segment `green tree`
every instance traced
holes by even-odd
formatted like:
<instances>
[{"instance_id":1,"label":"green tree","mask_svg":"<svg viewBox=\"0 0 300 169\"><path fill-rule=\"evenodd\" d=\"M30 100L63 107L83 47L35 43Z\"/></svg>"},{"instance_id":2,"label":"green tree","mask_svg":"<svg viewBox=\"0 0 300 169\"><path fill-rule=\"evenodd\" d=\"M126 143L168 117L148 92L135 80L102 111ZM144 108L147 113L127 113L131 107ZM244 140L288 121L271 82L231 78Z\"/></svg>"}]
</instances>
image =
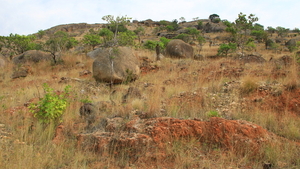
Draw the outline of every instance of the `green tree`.
<instances>
[{"instance_id":1,"label":"green tree","mask_svg":"<svg viewBox=\"0 0 300 169\"><path fill-rule=\"evenodd\" d=\"M197 29L203 29L203 21L198 21L197 24Z\"/></svg>"},{"instance_id":2,"label":"green tree","mask_svg":"<svg viewBox=\"0 0 300 169\"><path fill-rule=\"evenodd\" d=\"M134 44L134 40L137 38L136 34L132 31L128 30L124 32L119 32L118 35L118 44L122 46L133 46Z\"/></svg>"},{"instance_id":3,"label":"green tree","mask_svg":"<svg viewBox=\"0 0 300 169\"><path fill-rule=\"evenodd\" d=\"M158 44L160 48L163 48L164 44L162 42L156 41L148 40L144 43L143 47L144 45L144 48L151 50L155 50L155 49L157 45Z\"/></svg>"},{"instance_id":4,"label":"green tree","mask_svg":"<svg viewBox=\"0 0 300 169\"><path fill-rule=\"evenodd\" d=\"M39 30L37 34L37 38L41 39L46 33L44 30Z\"/></svg>"},{"instance_id":5,"label":"green tree","mask_svg":"<svg viewBox=\"0 0 300 169\"><path fill-rule=\"evenodd\" d=\"M0 38L0 42L1 46L6 48L10 50L10 54L13 55L21 54L22 53L29 50L38 50L42 46L34 42L35 38L36 37L32 35L24 36L26 35L11 34L8 36L3 36Z\"/></svg>"},{"instance_id":6,"label":"green tree","mask_svg":"<svg viewBox=\"0 0 300 169\"><path fill-rule=\"evenodd\" d=\"M191 35L193 38L194 41L200 34L200 31L193 27L194 28L189 27L185 29L189 30L188 31L187 34Z\"/></svg>"},{"instance_id":7,"label":"green tree","mask_svg":"<svg viewBox=\"0 0 300 169\"><path fill-rule=\"evenodd\" d=\"M273 35L276 31L276 29L272 27L268 26L270 27L267 27L267 31L270 35L271 33L271 38Z\"/></svg>"},{"instance_id":8,"label":"green tree","mask_svg":"<svg viewBox=\"0 0 300 169\"><path fill-rule=\"evenodd\" d=\"M167 37L161 37L160 39L160 43L161 41L163 45L159 47L161 47L161 49L165 49L167 45L171 40L166 38Z\"/></svg>"},{"instance_id":9,"label":"green tree","mask_svg":"<svg viewBox=\"0 0 300 169\"><path fill-rule=\"evenodd\" d=\"M252 36L255 36L256 40L258 40L258 42L266 41L268 38L268 34L263 30L253 30L251 33Z\"/></svg>"},{"instance_id":10,"label":"green tree","mask_svg":"<svg viewBox=\"0 0 300 169\"><path fill-rule=\"evenodd\" d=\"M82 41L83 43L87 45L92 47L94 50L95 46L96 46L102 43L101 38L100 40L100 36L99 34L89 33L85 35L84 36L84 37Z\"/></svg>"},{"instance_id":11,"label":"green tree","mask_svg":"<svg viewBox=\"0 0 300 169\"><path fill-rule=\"evenodd\" d=\"M219 23L220 22L220 18L219 15L215 14L211 14L209 17L209 18L211 21L211 22L215 23Z\"/></svg>"},{"instance_id":12,"label":"green tree","mask_svg":"<svg viewBox=\"0 0 300 169\"><path fill-rule=\"evenodd\" d=\"M173 39L180 39L187 43L191 42L191 38L190 35L182 33L183 34L176 35L178 36L173 37Z\"/></svg>"},{"instance_id":13,"label":"green tree","mask_svg":"<svg viewBox=\"0 0 300 169\"><path fill-rule=\"evenodd\" d=\"M114 32L114 38L113 38L115 45L117 42L117 37L119 29L120 24L122 26L123 26L128 23L131 18L132 20L132 18L125 16L117 16L116 18L112 15L107 15L102 17L102 20L107 21L111 27L115 27Z\"/></svg>"},{"instance_id":14,"label":"green tree","mask_svg":"<svg viewBox=\"0 0 300 169\"><path fill-rule=\"evenodd\" d=\"M53 58L54 64L56 64L58 60L57 59L58 55L62 54L61 53L66 51L72 48L79 43L78 42L75 38L69 36L66 32L61 31L57 31L49 40L48 39L44 45L43 50L51 53Z\"/></svg>"},{"instance_id":15,"label":"green tree","mask_svg":"<svg viewBox=\"0 0 300 169\"><path fill-rule=\"evenodd\" d=\"M221 44L218 50L218 55L225 55L227 58L228 54L229 53L234 52L237 48L237 44L233 43L228 43L230 44Z\"/></svg>"},{"instance_id":16,"label":"green tree","mask_svg":"<svg viewBox=\"0 0 300 169\"><path fill-rule=\"evenodd\" d=\"M288 28L284 28L284 27L279 26L277 27L276 28L276 29L278 36L283 37L287 36L287 35L289 31L289 29Z\"/></svg>"},{"instance_id":17,"label":"green tree","mask_svg":"<svg viewBox=\"0 0 300 169\"><path fill-rule=\"evenodd\" d=\"M179 19L181 23L187 22L186 21L186 19L184 17L180 17Z\"/></svg>"},{"instance_id":18,"label":"green tree","mask_svg":"<svg viewBox=\"0 0 300 169\"><path fill-rule=\"evenodd\" d=\"M103 38L104 44L106 44L113 39L114 35L114 33L110 30L106 28L104 28L99 31L99 35Z\"/></svg>"},{"instance_id":19,"label":"green tree","mask_svg":"<svg viewBox=\"0 0 300 169\"><path fill-rule=\"evenodd\" d=\"M234 23L226 22L223 23L227 26L226 31L231 33L233 36L234 40L239 48L242 49L242 54L245 47L245 45L248 39L248 31L250 31L254 29L254 28L253 24L258 21L258 19L254 14L250 14L247 18L247 15L242 13L240 13Z\"/></svg>"},{"instance_id":20,"label":"green tree","mask_svg":"<svg viewBox=\"0 0 300 169\"><path fill-rule=\"evenodd\" d=\"M155 50L156 45L158 44L161 49L165 49L167 45L171 40L164 37L162 37L161 36L160 41L155 41L147 40L144 45L144 46L146 49Z\"/></svg>"}]
</instances>

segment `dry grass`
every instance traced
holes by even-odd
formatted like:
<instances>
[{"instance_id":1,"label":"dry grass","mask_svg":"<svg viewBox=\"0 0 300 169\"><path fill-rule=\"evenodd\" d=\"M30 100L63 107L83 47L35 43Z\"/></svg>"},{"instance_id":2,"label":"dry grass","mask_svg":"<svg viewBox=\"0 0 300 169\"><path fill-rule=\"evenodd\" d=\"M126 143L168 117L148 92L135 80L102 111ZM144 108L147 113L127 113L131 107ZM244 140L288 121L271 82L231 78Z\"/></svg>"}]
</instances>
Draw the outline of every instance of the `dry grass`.
<instances>
[{"instance_id":1,"label":"dry grass","mask_svg":"<svg viewBox=\"0 0 300 169\"><path fill-rule=\"evenodd\" d=\"M85 77L80 77L79 72L86 69L91 70L92 60L88 59L83 55L63 54L64 64L54 65L45 62L30 66L32 73L26 78L12 80L9 76L12 72L14 65L9 65L0 71L5 73L0 76L0 104L0 123L6 124L6 130L12 133L9 140L0 144L0 168L239 168L244 167L261 168L263 162L269 162L278 168L299 168L300 164L299 158L300 150L293 142L300 142L300 131L299 114L290 113L288 109L279 114L268 107L255 106L261 103L246 102L253 105L245 105L244 99L251 99L252 95L258 92L260 84L275 80L296 92L299 88L299 65L295 64L289 67L282 67L281 69L289 72L287 76L279 79L272 79L270 74L273 69L272 65L241 64L226 58L208 59L207 57L216 55L218 46L209 47L207 43L200 53L206 58L202 61L184 60L173 60L166 58L158 62L153 63L160 67L159 72L144 74L136 81L130 84L115 85L112 89L103 84L97 85L91 76ZM198 118L203 119L208 119L207 112L217 110L221 117L232 119L243 119L253 122L282 137L284 141L280 140L274 145L265 145L255 157L252 153L242 155L232 151L225 150L217 146L209 146L194 139L188 140L176 140L165 147L167 153L163 155L165 160L159 160L161 154L157 153L157 159L142 160L132 163L128 158L125 150L120 156L115 156L107 152L106 156L100 156L88 151L82 151L76 148L76 140L74 133L84 132L84 122L79 116L79 109L82 104L81 99L87 99L93 102L104 101L112 101L116 104L98 117L105 118L115 116L130 118L134 116L132 112L136 110L146 112L148 117L165 116L188 119ZM10 111L9 110L21 106L29 100L33 98L43 97L44 93L41 85L47 83L56 90L63 90L66 85L71 85L72 97L70 104L63 116L64 134L65 140L55 145L52 140L55 134L55 126L47 125L42 125L30 114L26 108ZM140 89L142 98L133 98L126 103L122 103L122 97L130 85ZM226 73L225 68L244 68L240 76L232 76ZM272 57L278 57L282 55L263 50L263 45L258 50L267 58ZM224 86L234 81L240 83L239 88L228 89L227 94L224 90ZM77 78L85 79L85 83L72 80L60 82L60 77ZM145 51L136 51L137 56L152 57L153 52ZM221 108L230 110L226 113L221 112ZM239 106L230 109L233 102ZM227 67L221 67L221 63L226 63ZM78 63L83 63L83 66L78 66ZM261 72L259 75L252 72Z\"/></svg>"}]
</instances>

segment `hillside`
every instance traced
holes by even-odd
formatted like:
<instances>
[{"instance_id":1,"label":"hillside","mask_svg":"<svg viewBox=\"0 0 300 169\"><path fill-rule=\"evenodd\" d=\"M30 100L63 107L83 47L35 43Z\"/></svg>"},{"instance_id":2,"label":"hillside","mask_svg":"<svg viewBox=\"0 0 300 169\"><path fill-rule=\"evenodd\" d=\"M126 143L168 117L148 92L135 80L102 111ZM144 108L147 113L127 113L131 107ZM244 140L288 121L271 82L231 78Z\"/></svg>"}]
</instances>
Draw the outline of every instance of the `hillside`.
<instances>
[{"instance_id":1,"label":"hillside","mask_svg":"<svg viewBox=\"0 0 300 169\"><path fill-rule=\"evenodd\" d=\"M138 58L140 71L139 78L118 84L114 84L97 82L93 76L93 59L86 54L94 49L82 43L56 54L60 61L53 63L52 54L45 55L39 54L36 58L23 63L19 61L29 55L20 55L8 56L10 49L4 47L1 53L5 56L0 56L0 157L0 168L204 168L208 169L229 168L251 169L264 168L300 168L300 104L299 55L297 44L292 51L286 43L292 39L297 39L299 35L291 31L282 37L278 31L268 35L269 39L273 40L276 45L266 47L265 41L256 40L256 36L247 34L248 39L252 37L254 46L246 46L244 50L238 49L234 52L218 55L218 51L223 44L229 44L233 34L225 31L226 27L222 22L216 23L206 20L178 23L178 30L170 31L161 28L163 22L149 20L145 21L134 21L125 26L132 31L142 26L144 31L131 47L134 56ZM196 28L205 42L194 39L190 33L188 43L193 47L196 58L169 58L163 48L161 52L164 57L157 61L155 50L147 49L144 45L149 40L159 43L161 37L170 38L187 32L187 28ZM82 23L55 26L44 31L44 35L33 41L46 43L56 32L63 31L80 42L87 34L107 28L107 24L89 24ZM54 114L61 112L61 118L56 121L42 123L44 115L34 114L44 107L32 108L42 101L46 101L41 104L49 108L44 111ZM96 44L95 49L105 48L103 44ZM67 107L64 111L60 105Z\"/></svg>"}]
</instances>

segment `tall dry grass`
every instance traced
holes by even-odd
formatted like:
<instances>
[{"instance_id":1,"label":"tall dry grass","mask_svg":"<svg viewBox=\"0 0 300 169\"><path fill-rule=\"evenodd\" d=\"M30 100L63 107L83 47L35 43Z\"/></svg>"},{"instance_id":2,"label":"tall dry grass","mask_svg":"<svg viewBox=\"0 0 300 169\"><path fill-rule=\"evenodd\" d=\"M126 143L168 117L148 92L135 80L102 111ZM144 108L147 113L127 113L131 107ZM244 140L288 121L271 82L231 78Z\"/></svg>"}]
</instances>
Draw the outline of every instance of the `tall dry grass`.
<instances>
[{"instance_id":1,"label":"tall dry grass","mask_svg":"<svg viewBox=\"0 0 300 169\"><path fill-rule=\"evenodd\" d=\"M260 65L252 64L241 64L228 58L209 59L207 57L216 55L218 46L210 47L206 44L201 52L205 59L201 61L187 60L173 60L166 58L158 62L152 62L160 68L157 72L150 72L142 76L136 81L130 84L115 85L112 89L103 84L96 84L92 76L80 77L79 72L86 69L91 70L92 60L87 59L84 55L75 55L67 53L63 55L64 63L59 65L52 65L46 62L31 66L32 73L25 78L13 80L9 77L13 70L13 65L10 65L0 71L5 72L2 77L0 96L0 123L5 124L5 129L11 133L10 138L0 144L0 168L144 168L238 168L243 167L262 168L262 163L269 162L278 168L296 168L300 166L299 156L300 151L294 142L299 142L300 138L299 116L291 114L287 111L279 114L271 109L262 109L254 105L248 109L242 109L243 99L249 97L256 92L260 85L272 81L270 74L273 68L271 64ZM84 120L79 117L79 109L84 99L90 100L94 103L101 101L114 102L114 106L101 113L100 118L119 116L129 119L133 117L136 110L147 113L148 118L164 116L187 119L209 119L206 112L213 111L222 106L219 99L225 96L230 105L233 101L238 106L226 114L218 112L221 117L231 119L241 119L253 122L282 137L283 141L278 139L276 144L265 145L256 157L250 154L241 155L235 152L225 150L217 146L210 146L193 139L188 141L176 140L165 147L165 160L160 160L161 154L157 153L156 159L138 160L133 164L128 157L125 150L119 157L107 152L108 156L100 156L92 152L84 151L76 148L76 138L74 133L85 132ZM30 114L26 108L7 111L15 108L20 107L30 99L43 97L42 83L47 83L56 90L63 90L66 85L71 85L72 97L69 105L62 118L64 127L64 140L58 144L54 144L52 140L55 136L56 125L42 125ZM293 63L293 66L280 68L289 72L287 76L276 80L284 85L291 85L295 91L299 88L299 65ZM122 97L130 86L138 87L142 94L142 98L133 98L125 103L122 102ZM230 76L225 73L225 67L220 66L223 62L230 68L237 68L242 67L245 71L239 76ZM232 81L240 83L239 88L235 88L224 93L224 85ZM153 52L143 51L137 51L138 56L152 57ZM61 81L60 77L77 78L83 79L84 83L72 80L66 81ZM279 57L281 55L260 49L267 57L275 55ZM256 76L257 70L266 75ZM148 149L141 149L145 155ZM83 66L77 65L83 62Z\"/></svg>"}]
</instances>

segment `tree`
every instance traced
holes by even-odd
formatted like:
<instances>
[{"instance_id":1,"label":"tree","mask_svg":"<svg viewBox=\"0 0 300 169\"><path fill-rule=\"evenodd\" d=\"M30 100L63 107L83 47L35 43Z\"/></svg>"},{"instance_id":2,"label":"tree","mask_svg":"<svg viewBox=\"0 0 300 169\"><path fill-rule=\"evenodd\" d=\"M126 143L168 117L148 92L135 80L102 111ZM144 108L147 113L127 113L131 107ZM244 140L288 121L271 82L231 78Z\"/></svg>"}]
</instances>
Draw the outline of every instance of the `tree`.
<instances>
[{"instance_id":1,"label":"tree","mask_svg":"<svg viewBox=\"0 0 300 169\"><path fill-rule=\"evenodd\" d=\"M279 26L277 27L276 28L276 29L278 36L283 37L287 36L289 29L288 28L284 28L284 27Z\"/></svg>"},{"instance_id":2,"label":"tree","mask_svg":"<svg viewBox=\"0 0 300 169\"><path fill-rule=\"evenodd\" d=\"M118 35L118 44L122 46L133 46L134 44L134 39L138 38L137 37L135 33L132 31L128 30L125 32L119 32Z\"/></svg>"},{"instance_id":3,"label":"tree","mask_svg":"<svg viewBox=\"0 0 300 169\"><path fill-rule=\"evenodd\" d=\"M181 23L187 22L186 21L186 19L184 17L180 17L179 19Z\"/></svg>"},{"instance_id":4,"label":"tree","mask_svg":"<svg viewBox=\"0 0 300 169\"><path fill-rule=\"evenodd\" d=\"M4 36L1 37L0 40L1 47L4 47L10 50L10 55L17 55L25 52L26 51L31 50L40 49L40 45L36 43L34 43L35 38L36 37L32 35L24 36L26 35L11 34L10 35L6 37Z\"/></svg>"},{"instance_id":5,"label":"tree","mask_svg":"<svg viewBox=\"0 0 300 169\"><path fill-rule=\"evenodd\" d=\"M138 37L139 43L141 43L141 36L145 34L145 29L142 27L140 26L134 30L134 32Z\"/></svg>"},{"instance_id":6,"label":"tree","mask_svg":"<svg viewBox=\"0 0 300 169\"><path fill-rule=\"evenodd\" d=\"M191 40L190 35L182 33L183 34L176 35L178 36L173 37L173 39L180 39L187 43L189 43Z\"/></svg>"},{"instance_id":7,"label":"tree","mask_svg":"<svg viewBox=\"0 0 300 169\"><path fill-rule=\"evenodd\" d=\"M197 29L203 29L203 21L198 21L197 24Z\"/></svg>"},{"instance_id":8,"label":"tree","mask_svg":"<svg viewBox=\"0 0 300 169\"><path fill-rule=\"evenodd\" d=\"M220 18L219 15L215 14L211 14L209 17L209 18L211 21L211 22L215 23L219 23L220 22Z\"/></svg>"},{"instance_id":9,"label":"tree","mask_svg":"<svg viewBox=\"0 0 300 169\"><path fill-rule=\"evenodd\" d=\"M112 15L105 15L107 16L103 16L102 19L102 20L107 21L110 25L111 27L115 27L114 36L114 38L113 38L115 45L117 42L117 35L119 26L121 25L125 26L124 25L129 22L130 18L131 20L132 18L125 16L127 15L123 16L117 16L116 18Z\"/></svg>"},{"instance_id":10,"label":"tree","mask_svg":"<svg viewBox=\"0 0 300 169\"><path fill-rule=\"evenodd\" d=\"M218 55L225 55L227 58L228 53L234 52L237 48L237 44L233 43L228 43L230 44L221 44L218 50Z\"/></svg>"},{"instance_id":11,"label":"tree","mask_svg":"<svg viewBox=\"0 0 300 169\"><path fill-rule=\"evenodd\" d=\"M75 38L69 36L66 32L61 31L57 31L49 40L48 39L44 45L43 50L51 53L53 57L54 64L56 64L58 60L57 59L58 55L59 55L63 52L72 48L79 43L78 42Z\"/></svg>"},{"instance_id":12,"label":"tree","mask_svg":"<svg viewBox=\"0 0 300 169\"><path fill-rule=\"evenodd\" d=\"M248 39L248 31L254 30L252 29L254 28L253 24L258 21L258 19L254 14L250 14L247 18L247 15L242 13L240 13L234 23L226 22L223 23L227 26L226 31L231 33L233 35L234 39L234 40L237 44L238 47L242 49L242 53L243 53L245 45Z\"/></svg>"},{"instance_id":13,"label":"tree","mask_svg":"<svg viewBox=\"0 0 300 169\"><path fill-rule=\"evenodd\" d=\"M266 41L268 38L268 34L263 30L253 30L251 33L251 35L256 37L256 40L260 41L258 42Z\"/></svg>"},{"instance_id":14,"label":"tree","mask_svg":"<svg viewBox=\"0 0 300 169\"><path fill-rule=\"evenodd\" d=\"M271 36L272 38L273 33L277 32L276 31L276 29L272 27L268 26L270 27L267 27L267 32L272 35Z\"/></svg>"},{"instance_id":15,"label":"tree","mask_svg":"<svg viewBox=\"0 0 300 169\"><path fill-rule=\"evenodd\" d=\"M295 33L300 34L300 29L298 28L294 28L293 31Z\"/></svg>"},{"instance_id":16,"label":"tree","mask_svg":"<svg viewBox=\"0 0 300 169\"><path fill-rule=\"evenodd\" d=\"M185 29L189 30L188 31L187 34L191 35L193 38L194 41L200 34L200 31L193 27L194 28L189 27Z\"/></svg>"},{"instance_id":17,"label":"tree","mask_svg":"<svg viewBox=\"0 0 300 169\"><path fill-rule=\"evenodd\" d=\"M110 41L114 38L114 33L110 30L106 28L104 28L99 31L99 35L103 38L104 44L108 44L106 43Z\"/></svg>"},{"instance_id":18,"label":"tree","mask_svg":"<svg viewBox=\"0 0 300 169\"><path fill-rule=\"evenodd\" d=\"M100 35L98 34L93 33L89 33L85 35L84 36L84 37L82 41L83 43L90 46L94 49L97 45L101 44L102 42L100 38Z\"/></svg>"}]
</instances>

